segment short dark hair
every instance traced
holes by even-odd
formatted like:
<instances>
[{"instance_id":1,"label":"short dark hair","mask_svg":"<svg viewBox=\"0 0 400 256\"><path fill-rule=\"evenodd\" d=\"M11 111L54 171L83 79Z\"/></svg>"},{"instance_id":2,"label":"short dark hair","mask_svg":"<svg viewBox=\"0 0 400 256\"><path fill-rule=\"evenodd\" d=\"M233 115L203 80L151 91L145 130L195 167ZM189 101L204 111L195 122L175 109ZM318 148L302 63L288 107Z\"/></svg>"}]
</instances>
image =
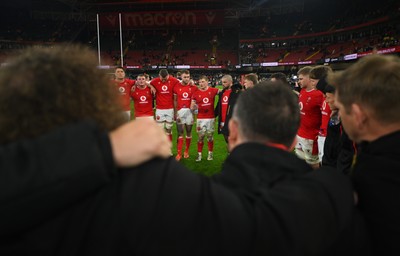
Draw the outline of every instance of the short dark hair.
<instances>
[{"instance_id":1,"label":"short dark hair","mask_svg":"<svg viewBox=\"0 0 400 256\"><path fill-rule=\"evenodd\" d=\"M286 84L288 83L287 80L287 78L285 74L281 72L275 72L277 73L273 73L270 77L270 78L274 78L278 81L280 81Z\"/></svg>"},{"instance_id":2,"label":"short dark hair","mask_svg":"<svg viewBox=\"0 0 400 256\"><path fill-rule=\"evenodd\" d=\"M314 67L313 67L310 72L310 78L312 79L316 79L320 80L326 78L329 73L332 72L332 68L328 66L324 65L319 65Z\"/></svg>"},{"instance_id":3,"label":"short dark hair","mask_svg":"<svg viewBox=\"0 0 400 256\"><path fill-rule=\"evenodd\" d=\"M169 74L167 70L168 69L162 69L159 71L159 75L163 78L166 78Z\"/></svg>"},{"instance_id":4,"label":"short dark hair","mask_svg":"<svg viewBox=\"0 0 400 256\"><path fill-rule=\"evenodd\" d=\"M300 122L300 112L297 98L289 88L280 82L273 82L268 81L261 82L255 87L240 94L234 108L233 116L239 123L239 129L245 138L251 141L266 142L270 142L283 144L290 147L297 133Z\"/></svg>"}]
</instances>

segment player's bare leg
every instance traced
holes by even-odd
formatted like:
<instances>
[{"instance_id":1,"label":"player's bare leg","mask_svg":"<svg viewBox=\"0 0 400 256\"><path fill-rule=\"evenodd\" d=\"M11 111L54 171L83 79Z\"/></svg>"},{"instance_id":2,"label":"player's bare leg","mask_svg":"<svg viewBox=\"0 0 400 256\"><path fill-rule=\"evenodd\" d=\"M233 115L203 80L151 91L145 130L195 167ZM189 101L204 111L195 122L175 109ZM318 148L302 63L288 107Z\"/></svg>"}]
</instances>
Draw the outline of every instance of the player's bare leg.
<instances>
[{"instance_id":1,"label":"player's bare leg","mask_svg":"<svg viewBox=\"0 0 400 256\"><path fill-rule=\"evenodd\" d=\"M177 127L177 131L178 135L177 140L177 154L175 158L179 162L182 157L182 152L184 137L184 124L178 124L178 121L176 125Z\"/></svg>"},{"instance_id":2,"label":"player's bare leg","mask_svg":"<svg viewBox=\"0 0 400 256\"><path fill-rule=\"evenodd\" d=\"M193 125L185 125L186 131L186 141L185 145L184 158L189 158L189 151L191 143L192 135L192 129Z\"/></svg>"}]
</instances>

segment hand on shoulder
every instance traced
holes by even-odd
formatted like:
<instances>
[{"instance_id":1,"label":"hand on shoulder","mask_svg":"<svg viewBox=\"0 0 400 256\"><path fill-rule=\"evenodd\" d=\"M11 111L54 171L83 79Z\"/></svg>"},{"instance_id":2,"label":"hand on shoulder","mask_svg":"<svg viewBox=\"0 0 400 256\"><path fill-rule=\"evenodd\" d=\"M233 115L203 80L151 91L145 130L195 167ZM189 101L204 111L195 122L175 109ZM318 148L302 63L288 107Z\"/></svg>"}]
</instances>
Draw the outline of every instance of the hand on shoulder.
<instances>
[{"instance_id":1,"label":"hand on shoulder","mask_svg":"<svg viewBox=\"0 0 400 256\"><path fill-rule=\"evenodd\" d=\"M115 163L119 167L124 167L135 166L145 162L153 158L158 157L166 158L170 156L171 148L171 143L161 127L158 126L153 120L143 119L135 120L121 126L109 134Z\"/></svg>"}]
</instances>

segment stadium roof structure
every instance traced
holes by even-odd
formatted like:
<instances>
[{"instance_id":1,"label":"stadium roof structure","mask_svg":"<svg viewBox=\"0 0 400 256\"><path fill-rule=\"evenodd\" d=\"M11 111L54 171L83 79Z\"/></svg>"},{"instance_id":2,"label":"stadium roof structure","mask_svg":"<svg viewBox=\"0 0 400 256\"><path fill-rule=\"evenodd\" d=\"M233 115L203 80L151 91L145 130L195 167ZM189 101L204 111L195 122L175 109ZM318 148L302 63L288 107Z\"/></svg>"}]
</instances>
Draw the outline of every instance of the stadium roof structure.
<instances>
[{"instance_id":1,"label":"stadium roof structure","mask_svg":"<svg viewBox=\"0 0 400 256\"><path fill-rule=\"evenodd\" d=\"M178 8L180 9L185 8L198 9L216 8L251 9L262 8L272 6L297 4L306 0L14 0L12 1L0 1L0 7L27 8L27 9L36 8L46 9L46 7L50 8L56 4L62 5L69 9L84 10L110 7L110 6L123 8L132 7L143 9L165 9L169 10Z\"/></svg>"},{"instance_id":2,"label":"stadium roof structure","mask_svg":"<svg viewBox=\"0 0 400 256\"><path fill-rule=\"evenodd\" d=\"M291 13L295 10L299 11L303 10L305 1L319 1L317 0L14 0L12 1L0 1L0 13L9 14L16 9L23 9L28 11L41 12L64 12L68 13L72 12L85 14L89 13L108 12L117 12L154 11L181 10L224 10L226 18L255 17L262 16L269 13L281 14L287 12Z\"/></svg>"}]
</instances>

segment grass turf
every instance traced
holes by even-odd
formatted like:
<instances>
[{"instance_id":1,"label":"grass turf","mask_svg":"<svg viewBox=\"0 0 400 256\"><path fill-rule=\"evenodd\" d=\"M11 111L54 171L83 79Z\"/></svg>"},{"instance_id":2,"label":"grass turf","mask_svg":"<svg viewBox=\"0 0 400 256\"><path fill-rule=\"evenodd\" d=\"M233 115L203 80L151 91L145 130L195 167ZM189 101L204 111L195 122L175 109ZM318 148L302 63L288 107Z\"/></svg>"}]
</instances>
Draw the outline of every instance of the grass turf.
<instances>
[{"instance_id":1,"label":"grass turf","mask_svg":"<svg viewBox=\"0 0 400 256\"><path fill-rule=\"evenodd\" d=\"M202 155L202 161L198 162L195 161L197 154L197 140L198 138L197 133L195 130L195 123L192 132L192 141L189 152L191 156L187 159L181 158L180 162L192 171L203 174L209 176L219 172L221 170L222 164L225 160L227 156L227 147L223 135L217 133L217 127L215 128L214 141L214 151L213 149L214 160L210 161L207 160L208 149L207 140L204 140L204 145ZM176 154L176 143L177 133L175 124L174 123L173 132L173 149L174 157Z\"/></svg>"},{"instance_id":2,"label":"grass turf","mask_svg":"<svg viewBox=\"0 0 400 256\"><path fill-rule=\"evenodd\" d=\"M218 123L216 118L215 126L214 141L214 148L213 150L214 160L210 161L207 160L208 151L208 147L206 137L204 140L204 145L202 155L202 161L196 162L195 160L197 156L197 142L198 138L196 130L196 121L193 125L192 132L192 140L189 152L191 156L187 159L181 158L180 162L193 172L200 173L205 175L210 176L221 171L222 164L225 160L227 156L227 147L223 135L217 133L217 127ZM173 146L172 151L175 158L177 151L176 152L177 137L177 132L176 125L175 122L172 129L173 135ZM134 111L133 102L131 102L131 116L134 117ZM185 141L184 146L185 148Z\"/></svg>"}]
</instances>

